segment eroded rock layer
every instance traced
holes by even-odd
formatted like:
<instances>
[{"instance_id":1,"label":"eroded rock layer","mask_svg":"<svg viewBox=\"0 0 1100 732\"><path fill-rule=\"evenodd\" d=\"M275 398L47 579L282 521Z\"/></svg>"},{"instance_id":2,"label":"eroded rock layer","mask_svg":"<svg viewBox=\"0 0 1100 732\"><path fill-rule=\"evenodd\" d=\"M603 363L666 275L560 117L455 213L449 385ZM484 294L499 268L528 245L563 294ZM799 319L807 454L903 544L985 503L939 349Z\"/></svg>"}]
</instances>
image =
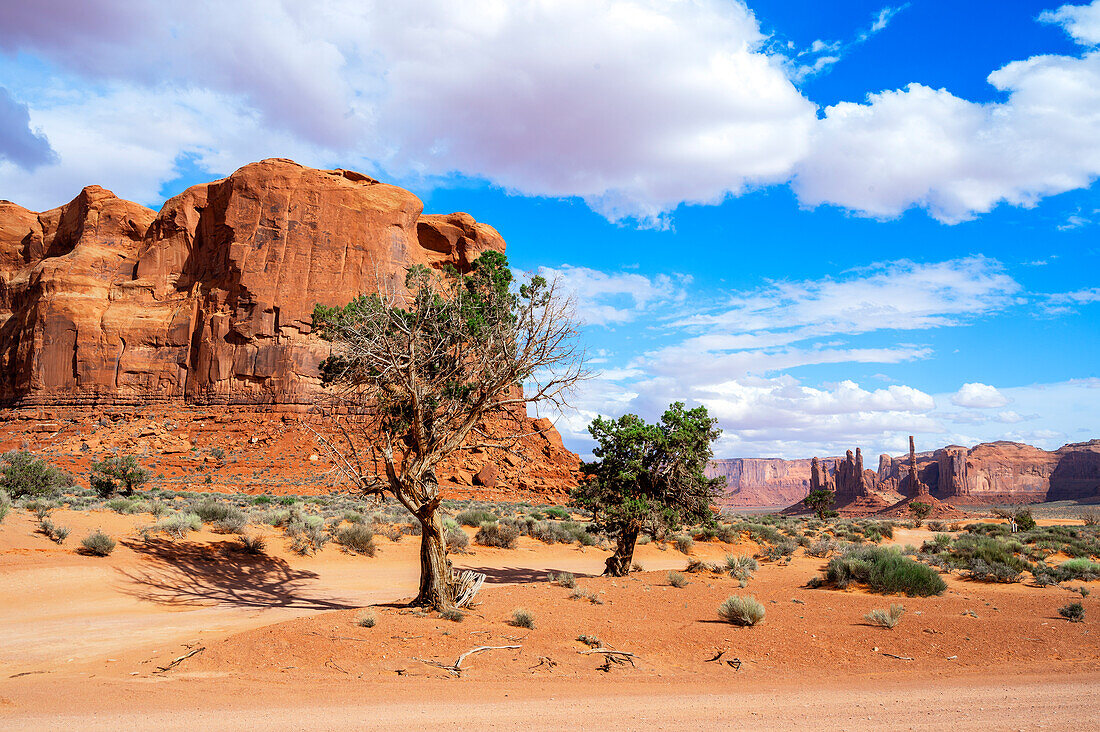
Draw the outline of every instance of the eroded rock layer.
<instances>
[{"instance_id":1,"label":"eroded rock layer","mask_svg":"<svg viewBox=\"0 0 1100 732\"><path fill-rule=\"evenodd\" d=\"M464 269L484 250L504 251L505 243L495 229L464 214L422 215L422 203L414 194L349 170L316 170L279 158L246 165L225 179L194 186L166 202L159 213L120 198L99 186L89 186L69 203L43 213L0 200L0 401L10 418L16 411L40 407L74 416L81 408L151 416L150 407L187 410L226 404L291 412L308 409L320 390L318 367L328 347L309 332L314 304L340 305L365 292L403 288L406 269L413 264ZM562 448L553 458L566 473L576 470L577 457ZM551 426L544 438L560 446L560 439ZM463 466L477 474L483 465Z\"/></svg>"}]
</instances>

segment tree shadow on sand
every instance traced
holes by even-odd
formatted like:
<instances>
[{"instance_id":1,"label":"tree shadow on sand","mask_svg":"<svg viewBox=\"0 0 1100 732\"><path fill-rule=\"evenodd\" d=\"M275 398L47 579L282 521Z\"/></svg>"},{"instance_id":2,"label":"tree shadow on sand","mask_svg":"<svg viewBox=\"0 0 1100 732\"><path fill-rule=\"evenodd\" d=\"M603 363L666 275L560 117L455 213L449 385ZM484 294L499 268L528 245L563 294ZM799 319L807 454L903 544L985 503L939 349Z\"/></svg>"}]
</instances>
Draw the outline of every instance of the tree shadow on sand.
<instances>
[{"instance_id":1,"label":"tree shadow on sand","mask_svg":"<svg viewBox=\"0 0 1100 732\"><path fill-rule=\"evenodd\" d=\"M359 607L339 598L315 596L304 586L320 576L315 572L293 568L284 560L278 557L248 554L230 542L211 544L159 539L122 543L150 561L150 567L135 570L121 569L117 570L131 582L123 591L137 598L164 605L187 606L222 605L241 608L289 608L315 610L335 610Z\"/></svg>"},{"instance_id":2,"label":"tree shadow on sand","mask_svg":"<svg viewBox=\"0 0 1100 732\"><path fill-rule=\"evenodd\" d=\"M464 567L456 567L461 570L469 570L487 575L485 581L489 584L508 584L512 583L519 584L540 582L546 583L548 574L561 574L566 570L519 568L507 567L503 568L495 567ZM576 577L581 578L589 576L585 574L573 572Z\"/></svg>"}]
</instances>

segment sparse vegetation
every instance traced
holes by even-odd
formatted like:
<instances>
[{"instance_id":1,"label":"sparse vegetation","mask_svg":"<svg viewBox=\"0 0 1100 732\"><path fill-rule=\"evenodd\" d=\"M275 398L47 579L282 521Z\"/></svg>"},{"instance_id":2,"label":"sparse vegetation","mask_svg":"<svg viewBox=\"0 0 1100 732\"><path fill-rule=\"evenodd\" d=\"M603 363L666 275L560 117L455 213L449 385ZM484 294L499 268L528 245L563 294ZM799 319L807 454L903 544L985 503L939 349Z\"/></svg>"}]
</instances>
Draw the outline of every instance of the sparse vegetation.
<instances>
[{"instance_id":1,"label":"sparse vegetation","mask_svg":"<svg viewBox=\"0 0 1100 732\"><path fill-rule=\"evenodd\" d=\"M518 608L513 611L510 624L516 627L528 629L535 629L535 624L534 616L529 610Z\"/></svg>"},{"instance_id":2,"label":"sparse vegetation","mask_svg":"<svg viewBox=\"0 0 1100 732\"><path fill-rule=\"evenodd\" d=\"M515 547L519 532L512 525L497 522L483 524L475 536L473 541L478 545L511 549Z\"/></svg>"},{"instance_id":3,"label":"sparse vegetation","mask_svg":"<svg viewBox=\"0 0 1100 732\"><path fill-rule=\"evenodd\" d=\"M133 491L140 488L147 483L151 476L151 472L139 466L136 457L131 455L105 457L102 461L91 463L90 482L92 489L102 497L106 498L117 493L127 496L132 495Z\"/></svg>"},{"instance_id":4,"label":"sparse vegetation","mask_svg":"<svg viewBox=\"0 0 1100 732\"><path fill-rule=\"evenodd\" d=\"M371 628L375 627L377 621L375 615L371 612L366 612L358 617L357 622L358 627Z\"/></svg>"},{"instance_id":5,"label":"sparse vegetation","mask_svg":"<svg viewBox=\"0 0 1100 732\"><path fill-rule=\"evenodd\" d=\"M109 555L113 552L117 545L115 540L100 530L98 530L83 539L81 543L83 552L90 555L104 557Z\"/></svg>"},{"instance_id":6,"label":"sparse vegetation","mask_svg":"<svg viewBox=\"0 0 1100 732\"><path fill-rule=\"evenodd\" d=\"M474 528L480 528L483 524L497 522L499 517L488 511L480 509L469 509L458 514L455 519L460 525L468 526Z\"/></svg>"},{"instance_id":7,"label":"sparse vegetation","mask_svg":"<svg viewBox=\"0 0 1100 732\"><path fill-rule=\"evenodd\" d=\"M373 540L374 532L364 524L354 524L338 526L333 532L333 540L350 552L358 553L371 557L375 556L377 550Z\"/></svg>"},{"instance_id":8,"label":"sparse vegetation","mask_svg":"<svg viewBox=\"0 0 1100 732\"><path fill-rule=\"evenodd\" d=\"M1059 614L1071 622L1083 622L1085 615L1085 610L1082 603L1078 601L1069 604L1059 609Z\"/></svg>"},{"instance_id":9,"label":"sparse vegetation","mask_svg":"<svg viewBox=\"0 0 1100 732\"><path fill-rule=\"evenodd\" d=\"M73 485L72 477L63 471L49 464L44 460L27 451L11 451L0 456L3 466L0 470L0 493L11 499L42 497L46 498L54 496Z\"/></svg>"},{"instance_id":10,"label":"sparse vegetation","mask_svg":"<svg viewBox=\"0 0 1100 732\"><path fill-rule=\"evenodd\" d=\"M555 576L552 572L548 576L548 582L555 583L562 587L572 589L576 587L576 582L575 577L572 573L562 572Z\"/></svg>"},{"instance_id":11,"label":"sparse vegetation","mask_svg":"<svg viewBox=\"0 0 1100 732\"><path fill-rule=\"evenodd\" d=\"M260 534L241 534L239 538L243 549L248 553L254 555L263 555L266 550L266 541Z\"/></svg>"},{"instance_id":12,"label":"sparse vegetation","mask_svg":"<svg viewBox=\"0 0 1100 732\"><path fill-rule=\"evenodd\" d=\"M465 613L456 608L449 608L441 611L440 616L443 619L458 623L463 622L465 618Z\"/></svg>"},{"instance_id":13,"label":"sparse vegetation","mask_svg":"<svg viewBox=\"0 0 1100 732\"><path fill-rule=\"evenodd\" d=\"M927 596L941 594L946 588L946 583L932 568L908 558L894 548L868 547L858 547L829 560L824 579L839 589L845 589L851 581L866 585L873 591L885 594L903 593L912 596Z\"/></svg>"},{"instance_id":14,"label":"sparse vegetation","mask_svg":"<svg viewBox=\"0 0 1100 732\"><path fill-rule=\"evenodd\" d=\"M728 554L725 556L726 568L729 574L740 581L742 587L746 586L748 582L753 576L759 565L755 558L748 556L736 556Z\"/></svg>"},{"instance_id":15,"label":"sparse vegetation","mask_svg":"<svg viewBox=\"0 0 1100 732\"><path fill-rule=\"evenodd\" d=\"M682 588L686 586L688 583L687 577L683 573L675 571L670 571L667 576L668 582L671 587Z\"/></svg>"},{"instance_id":16,"label":"sparse vegetation","mask_svg":"<svg viewBox=\"0 0 1100 732\"><path fill-rule=\"evenodd\" d=\"M470 542L469 536L461 529L454 527L446 530L445 535L446 544L448 551L456 553L463 553L468 549Z\"/></svg>"},{"instance_id":17,"label":"sparse vegetation","mask_svg":"<svg viewBox=\"0 0 1100 732\"><path fill-rule=\"evenodd\" d=\"M743 626L755 626L764 620L766 613L765 607L752 596L730 596L718 608L718 615L725 620L733 624Z\"/></svg>"},{"instance_id":18,"label":"sparse vegetation","mask_svg":"<svg viewBox=\"0 0 1100 732\"><path fill-rule=\"evenodd\" d=\"M890 629L894 628L900 620L906 610L902 604L892 604L888 610L874 609L864 616L868 623L878 626Z\"/></svg>"},{"instance_id":19,"label":"sparse vegetation","mask_svg":"<svg viewBox=\"0 0 1100 732\"><path fill-rule=\"evenodd\" d=\"M932 505L930 504L918 501L910 501L908 509L913 520L913 524L914 528L919 528L923 522L930 514L932 510Z\"/></svg>"},{"instance_id":20,"label":"sparse vegetation","mask_svg":"<svg viewBox=\"0 0 1100 732\"><path fill-rule=\"evenodd\" d=\"M677 550L686 555L690 554L694 546L694 541L691 536L681 535L674 538L674 543Z\"/></svg>"},{"instance_id":21,"label":"sparse vegetation","mask_svg":"<svg viewBox=\"0 0 1100 732\"><path fill-rule=\"evenodd\" d=\"M39 520L38 531L52 541L61 545L70 534L70 528L55 525L49 518L44 517Z\"/></svg>"}]
</instances>

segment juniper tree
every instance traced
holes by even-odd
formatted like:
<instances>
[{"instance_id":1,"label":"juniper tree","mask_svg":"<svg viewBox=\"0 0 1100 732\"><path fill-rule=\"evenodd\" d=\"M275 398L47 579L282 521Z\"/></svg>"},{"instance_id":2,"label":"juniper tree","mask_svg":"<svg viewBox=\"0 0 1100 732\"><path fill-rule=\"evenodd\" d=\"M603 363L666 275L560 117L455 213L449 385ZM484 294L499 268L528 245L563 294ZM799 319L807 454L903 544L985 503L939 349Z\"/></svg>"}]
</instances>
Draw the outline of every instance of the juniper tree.
<instances>
[{"instance_id":1,"label":"juniper tree","mask_svg":"<svg viewBox=\"0 0 1100 732\"><path fill-rule=\"evenodd\" d=\"M93 462L91 466L90 485L102 498L117 493L128 496L148 482L151 472L139 466L134 456L126 456L112 456L98 462Z\"/></svg>"},{"instance_id":2,"label":"juniper tree","mask_svg":"<svg viewBox=\"0 0 1100 732\"><path fill-rule=\"evenodd\" d=\"M831 508L835 501L835 494L830 490L823 488L819 488L812 491L803 499L802 503L809 509L815 512L820 520L824 520L830 516L834 516L837 514Z\"/></svg>"},{"instance_id":3,"label":"juniper tree","mask_svg":"<svg viewBox=\"0 0 1100 732\"><path fill-rule=\"evenodd\" d=\"M455 587L439 508L442 501L437 471L441 462L459 450L507 450L528 432L527 404L549 402L562 409L570 389L586 375L570 302L553 283L535 275L517 289L503 253L488 250L475 261L468 275L447 267L441 273L420 265L409 268L404 289L364 295L341 307L316 306L312 319L322 338L330 342L332 353L320 366L327 395L317 404L323 423L333 429L315 432L329 448L338 471L363 495L392 495L422 524L420 588L414 604L442 609L454 606ZM493 432L486 428L489 418L498 426Z\"/></svg>"},{"instance_id":4,"label":"juniper tree","mask_svg":"<svg viewBox=\"0 0 1100 732\"><path fill-rule=\"evenodd\" d=\"M714 521L713 503L720 495L721 478L707 478L703 472L712 454L712 443L722 434L703 406L686 411L683 402L671 404L657 424L648 424L637 415L627 414L614 421L597 416L588 428L597 445L592 454L599 460L583 465L585 480L571 493L574 506L591 514L597 529L607 532L616 540L615 553L606 560L605 575L624 576L632 570L634 546L642 529L657 533L662 530L675 531L685 523L710 523Z\"/></svg>"}]
</instances>

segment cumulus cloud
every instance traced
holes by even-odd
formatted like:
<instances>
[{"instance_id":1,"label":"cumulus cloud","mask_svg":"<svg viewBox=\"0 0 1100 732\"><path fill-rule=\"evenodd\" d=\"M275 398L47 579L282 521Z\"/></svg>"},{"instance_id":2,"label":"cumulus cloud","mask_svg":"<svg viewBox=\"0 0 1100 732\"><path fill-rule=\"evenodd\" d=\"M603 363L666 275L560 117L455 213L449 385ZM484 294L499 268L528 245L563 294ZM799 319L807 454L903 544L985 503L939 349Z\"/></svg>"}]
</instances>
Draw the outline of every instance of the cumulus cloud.
<instances>
[{"instance_id":1,"label":"cumulus cloud","mask_svg":"<svg viewBox=\"0 0 1100 732\"><path fill-rule=\"evenodd\" d=\"M564 265L557 268L540 267L537 274L556 281L574 298L579 318L587 325L600 326L610 326L628 323L655 307L683 301L686 295L684 288L691 280L690 276L661 274L653 277L628 272L608 273L584 267Z\"/></svg>"},{"instance_id":2,"label":"cumulus cloud","mask_svg":"<svg viewBox=\"0 0 1100 732\"><path fill-rule=\"evenodd\" d=\"M56 156L45 136L30 127L30 119L27 105L14 99L6 88L0 86L0 160L4 159L25 170L32 171L38 167L54 160Z\"/></svg>"},{"instance_id":3,"label":"cumulus cloud","mask_svg":"<svg viewBox=\"0 0 1100 732\"><path fill-rule=\"evenodd\" d=\"M1084 45L1095 45L1100 44L1100 1L1095 0L1090 5L1064 5L1057 9L1045 11L1038 18L1042 22L1060 25L1075 41Z\"/></svg>"},{"instance_id":4,"label":"cumulus cloud","mask_svg":"<svg viewBox=\"0 0 1100 732\"><path fill-rule=\"evenodd\" d=\"M951 402L957 406L982 409L997 408L1007 405L1009 401L998 389L990 385L977 382L964 384L951 398Z\"/></svg>"}]
</instances>

